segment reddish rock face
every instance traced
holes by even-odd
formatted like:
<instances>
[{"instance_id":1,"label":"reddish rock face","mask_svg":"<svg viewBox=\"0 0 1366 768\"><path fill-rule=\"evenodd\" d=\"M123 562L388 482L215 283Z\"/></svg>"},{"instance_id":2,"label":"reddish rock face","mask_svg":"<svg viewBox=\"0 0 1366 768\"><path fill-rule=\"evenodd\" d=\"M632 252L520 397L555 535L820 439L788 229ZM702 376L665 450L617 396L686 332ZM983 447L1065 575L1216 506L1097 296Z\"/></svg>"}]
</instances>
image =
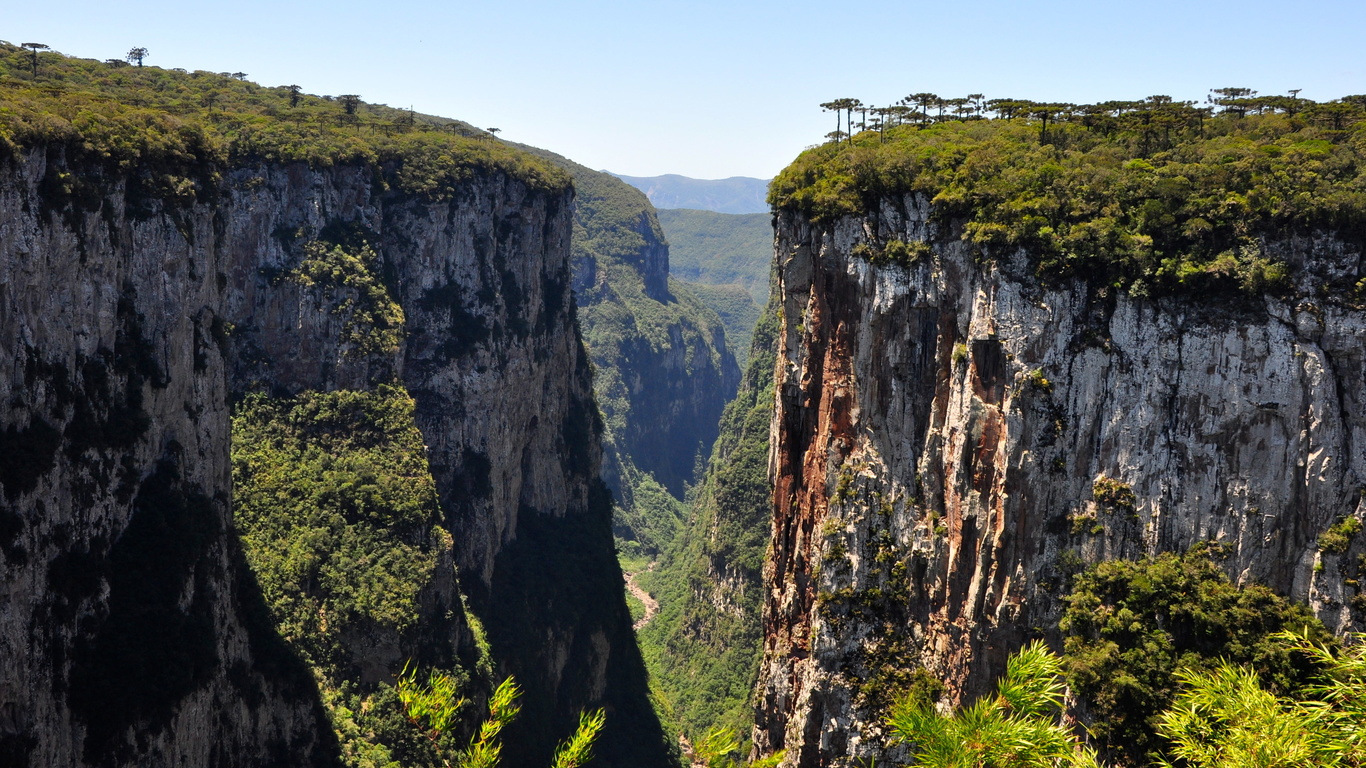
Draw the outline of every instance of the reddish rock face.
<instances>
[{"instance_id":1,"label":"reddish rock face","mask_svg":"<svg viewBox=\"0 0 1366 768\"><path fill-rule=\"evenodd\" d=\"M1366 475L1366 312L1319 299L1141 300L1077 281L1045 286L1034 279L1025 253L997 265L975 256L958 240L940 245L924 199L887 200L865 216L817 226L790 212L778 213L776 246L784 326L777 368L771 463L775 491L771 554L765 568L764 657L757 693L756 750L787 749L788 766L860 765L889 758L881 723L885 705L904 690L911 671L921 667L945 683L950 704L966 701L989 686L1009 655L1032 636L1055 640L1065 578L1089 562L1185 549L1206 539L1227 543L1232 578L1263 583L1312 605L1331 628L1354 629L1347 565L1363 544L1340 556L1318 552L1317 536L1343 515L1365 515L1360 491ZM1316 296L1324 277L1353 268L1362 255L1340 243L1286 239L1278 253L1302 274L1301 296ZM928 240L934 253L912 265L875 267L851 253L892 240ZM1107 478L1134 492L1133 511L1096 504L1094 487Z\"/></svg>"}]
</instances>

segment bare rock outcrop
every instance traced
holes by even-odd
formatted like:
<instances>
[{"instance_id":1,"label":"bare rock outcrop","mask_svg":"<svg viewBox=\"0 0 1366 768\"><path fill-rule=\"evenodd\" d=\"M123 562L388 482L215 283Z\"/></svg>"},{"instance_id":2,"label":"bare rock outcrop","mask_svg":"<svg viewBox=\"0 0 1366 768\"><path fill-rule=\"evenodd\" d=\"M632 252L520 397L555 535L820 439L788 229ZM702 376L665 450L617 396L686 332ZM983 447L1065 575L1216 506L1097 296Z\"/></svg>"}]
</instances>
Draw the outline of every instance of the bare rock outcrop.
<instances>
[{"instance_id":1,"label":"bare rock outcrop","mask_svg":"<svg viewBox=\"0 0 1366 768\"><path fill-rule=\"evenodd\" d=\"M765 574L765 656L759 684L756 746L760 752L786 747L789 766L847 765L883 754L882 725L873 713L897 679L887 671L921 666L946 683L955 702L982 692L1026 639L1055 634L1064 578L1089 562L1183 550L1213 540L1228 547L1225 568L1237 582L1259 582L1310 605L1332 629L1357 628L1356 541L1343 552L1321 552L1319 535L1343 518L1366 516L1366 311L1328 295L1321 285L1361 270L1361 252L1337 240L1288 237L1267 247L1297 275L1294 296L1140 298L1075 279L1045 285L1033 276L1024 253L1002 263L983 262L962 243L941 240L924 198L882 200L880 210L818 226L787 210L777 216L777 254L784 325L778 364L770 469L776 485L772 547ZM907 265L873 266L853 249L890 240L934 242L932 254Z\"/></svg>"}]
</instances>

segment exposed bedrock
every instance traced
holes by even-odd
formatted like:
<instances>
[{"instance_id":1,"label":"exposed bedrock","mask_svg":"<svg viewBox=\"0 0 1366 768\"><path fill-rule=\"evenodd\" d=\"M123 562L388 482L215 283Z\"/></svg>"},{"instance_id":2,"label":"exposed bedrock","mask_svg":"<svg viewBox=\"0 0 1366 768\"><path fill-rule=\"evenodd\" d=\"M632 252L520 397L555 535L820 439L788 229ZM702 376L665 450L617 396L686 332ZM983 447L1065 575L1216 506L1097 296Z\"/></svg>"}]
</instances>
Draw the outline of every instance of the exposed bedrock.
<instances>
[{"instance_id":1,"label":"exposed bedrock","mask_svg":"<svg viewBox=\"0 0 1366 768\"><path fill-rule=\"evenodd\" d=\"M1322 283L1360 270L1361 253L1333 239L1288 238L1267 247L1298 274L1294 299L1202 297L1141 299L1078 280L1041 284L1023 254L1000 265L976 259L960 241L944 244L922 198L883 200L880 210L820 227L787 210L777 216L777 255L783 316L771 458L775 497L772 551L765 570L765 654L758 692L757 749L788 748L786 765L821 766L881 755L881 724L872 711L880 667L924 665L959 702L983 691L1027 638L1056 638L1063 578L1085 563L1184 550L1203 540L1227 545L1224 567L1236 581L1259 582L1309 604L1332 629L1355 628L1353 566L1362 544L1337 554L1320 551L1318 536L1344 516L1362 517L1366 464L1366 312L1322 295ZM876 266L852 254L856 245L892 240L933 242L933 254L907 266Z\"/></svg>"}]
</instances>

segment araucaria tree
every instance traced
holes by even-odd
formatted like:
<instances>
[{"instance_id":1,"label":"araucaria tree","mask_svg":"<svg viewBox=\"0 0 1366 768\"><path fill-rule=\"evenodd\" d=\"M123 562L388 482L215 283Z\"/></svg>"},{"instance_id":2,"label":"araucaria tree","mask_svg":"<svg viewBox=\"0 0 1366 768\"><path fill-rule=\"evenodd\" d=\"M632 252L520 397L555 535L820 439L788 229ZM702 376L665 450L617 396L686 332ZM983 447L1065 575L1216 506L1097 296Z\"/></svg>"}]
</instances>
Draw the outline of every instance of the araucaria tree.
<instances>
[{"instance_id":1,"label":"araucaria tree","mask_svg":"<svg viewBox=\"0 0 1366 768\"><path fill-rule=\"evenodd\" d=\"M32 51L32 69L35 76L37 74L39 61L38 54L39 50L50 50L48 45L40 43L29 42L21 44L21 47Z\"/></svg>"},{"instance_id":2,"label":"araucaria tree","mask_svg":"<svg viewBox=\"0 0 1366 768\"><path fill-rule=\"evenodd\" d=\"M851 140L854 132L852 126L852 112L862 106L862 102L858 99L848 98L840 98L820 105L824 110L836 112L837 118L837 126L835 134L839 133L840 118L839 114L842 110L845 114L844 123L846 127L845 135L849 136Z\"/></svg>"},{"instance_id":3,"label":"araucaria tree","mask_svg":"<svg viewBox=\"0 0 1366 768\"><path fill-rule=\"evenodd\" d=\"M148 49L144 47L132 47L129 51L126 57L129 62L141 67L143 66L143 61L149 54Z\"/></svg>"}]
</instances>

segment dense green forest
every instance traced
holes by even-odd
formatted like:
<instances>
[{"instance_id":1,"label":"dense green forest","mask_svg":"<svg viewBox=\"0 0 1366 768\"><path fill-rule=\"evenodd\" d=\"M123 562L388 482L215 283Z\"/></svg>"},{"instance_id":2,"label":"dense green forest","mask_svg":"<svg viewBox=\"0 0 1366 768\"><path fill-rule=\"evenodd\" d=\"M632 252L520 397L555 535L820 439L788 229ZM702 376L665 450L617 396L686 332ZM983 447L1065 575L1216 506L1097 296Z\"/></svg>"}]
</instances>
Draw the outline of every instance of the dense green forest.
<instances>
[{"instance_id":1,"label":"dense green forest","mask_svg":"<svg viewBox=\"0 0 1366 768\"><path fill-rule=\"evenodd\" d=\"M1225 552L1218 544L1204 544L1185 554L1166 553L1150 560L1101 562L1076 577L1066 600L1068 606L1060 625L1064 641L1062 659L1065 676L1088 715L1090 741L1115 765L1138 766L1168 755L1169 741L1159 737L1160 718L1175 704L1181 676L1211 671L1222 663L1247 665L1257 670L1260 682L1278 695L1305 698L1323 668L1286 648L1276 637L1279 632L1294 631L1314 643L1336 648L1332 637L1306 606L1291 601L1258 584L1234 585L1217 564Z\"/></svg>"},{"instance_id":2,"label":"dense green forest","mask_svg":"<svg viewBox=\"0 0 1366 768\"><path fill-rule=\"evenodd\" d=\"M773 238L771 218L767 213L745 214L728 214L692 209L659 209L657 213L660 224L670 243L670 273L686 282L713 285L740 285L751 296L756 306L762 307L767 302Z\"/></svg>"},{"instance_id":3,"label":"dense green forest","mask_svg":"<svg viewBox=\"0 0 1366 768\"><path fill-rule=\"evenodd\" d=\"M801 211L823 222L876 209L875 201L911 193L929 201L931 220L939 225L930 241L865 243L863 253L872 260L910 264L938 243L961 240L986 258L1002 259L1023 248L1039 276L1049 279L1084 276L1142 296L1187 291L1261 292L1289 290L1293 270L1276 256L1276 241L1326 232L1359 246L1366 224L1366 95L1322 103L1291 97L1254 98L1247 89L1220 89L1209 108L1156 96L1143 101L1076 105L1042 104L1011 100L964 99L967 110L932 116L922 109L903 112L868 109L874 120L852 124L852 112L864 109L853 99L824 104L854 126L853 132L836 130L828 143L805 152L770 185L773 206ZM1366 299L1366 285L1357 277L1332 287L1338 296Z\"/></svg>"},{"instance_id":4,"label":"dense green forest","mask_svg":"<svg viewBox=\"0 0 1366 768\"><path fill-rule=\"evenodd\" d=\"M217 73L133 66L121 60L100 62L0 43L0 155L42 143L66 152L69 160L104 167L110 174L132 170L141 195L183 205L213 193L213 177L224 167L259 162L305 162L320 168L342 163L363 163L380 168L387 183L402 191L437 198L448 196L473 175L493 170L508 173L539 189L565 189L569 175L462 123L363 102L356 95L318 96L302 93L297 86L264 87L248 80L244 73ZM80 202L98 194L97 179L69 177L49 193Z\"/></svg>"},{"instance_id":5,"label":"dense green forest","mask_svg":"<svg viewBox=\"0 0 1366 768\"><path fill-rule=\"evenodd\" d=\"M755 325L758 321L761 310L744 288L738 285L715 285L699 283L683 283L703 304L716 313L725 329L727 344L733 351L738 366L743 369L748 363L748 353Z\"/></svg>"},{"instance_id":6,"label":"dense green forest","mask_svg":"<svg viewBox=\"0 0 1366 768\"><path fill-rule=\"evenodd\" d=\"M768 297L769 274L772 257L772 228L769 214L730 214L688 209L659 209L657 213L660 224L670 243L670 273L690 285L699 298L720 316L726 328L728 342L742 369L747 365L751 334Z\"/></svg>"},{"instance_id":7,"label":"dense green forest","mask_svg":"<svg viewBox=\"0 0 1366 768\"><path fill-rule=\"evenodd\" d=\"M278 631L313 669L347 763L356 766L441 766L438 749L407 722L392 682L386 680L399 650L422 667L448 670L463 691L471 690L472 676L486 688L493 674L479 622L464 611L459 594L447 595L442 611L422 610L420 596L440 580L439 564L450 570L451 537L440 525L441 514L422 439L413 421L414 402L399 385L383 385L374 391L308 392L287 400L251 394L236 405L233 423L234 520ZM452 637L452 619L470 625L481 640L460 657ZM442 739L447 750L457 747L457 731Z\"/></svg>"}]
</instances>

